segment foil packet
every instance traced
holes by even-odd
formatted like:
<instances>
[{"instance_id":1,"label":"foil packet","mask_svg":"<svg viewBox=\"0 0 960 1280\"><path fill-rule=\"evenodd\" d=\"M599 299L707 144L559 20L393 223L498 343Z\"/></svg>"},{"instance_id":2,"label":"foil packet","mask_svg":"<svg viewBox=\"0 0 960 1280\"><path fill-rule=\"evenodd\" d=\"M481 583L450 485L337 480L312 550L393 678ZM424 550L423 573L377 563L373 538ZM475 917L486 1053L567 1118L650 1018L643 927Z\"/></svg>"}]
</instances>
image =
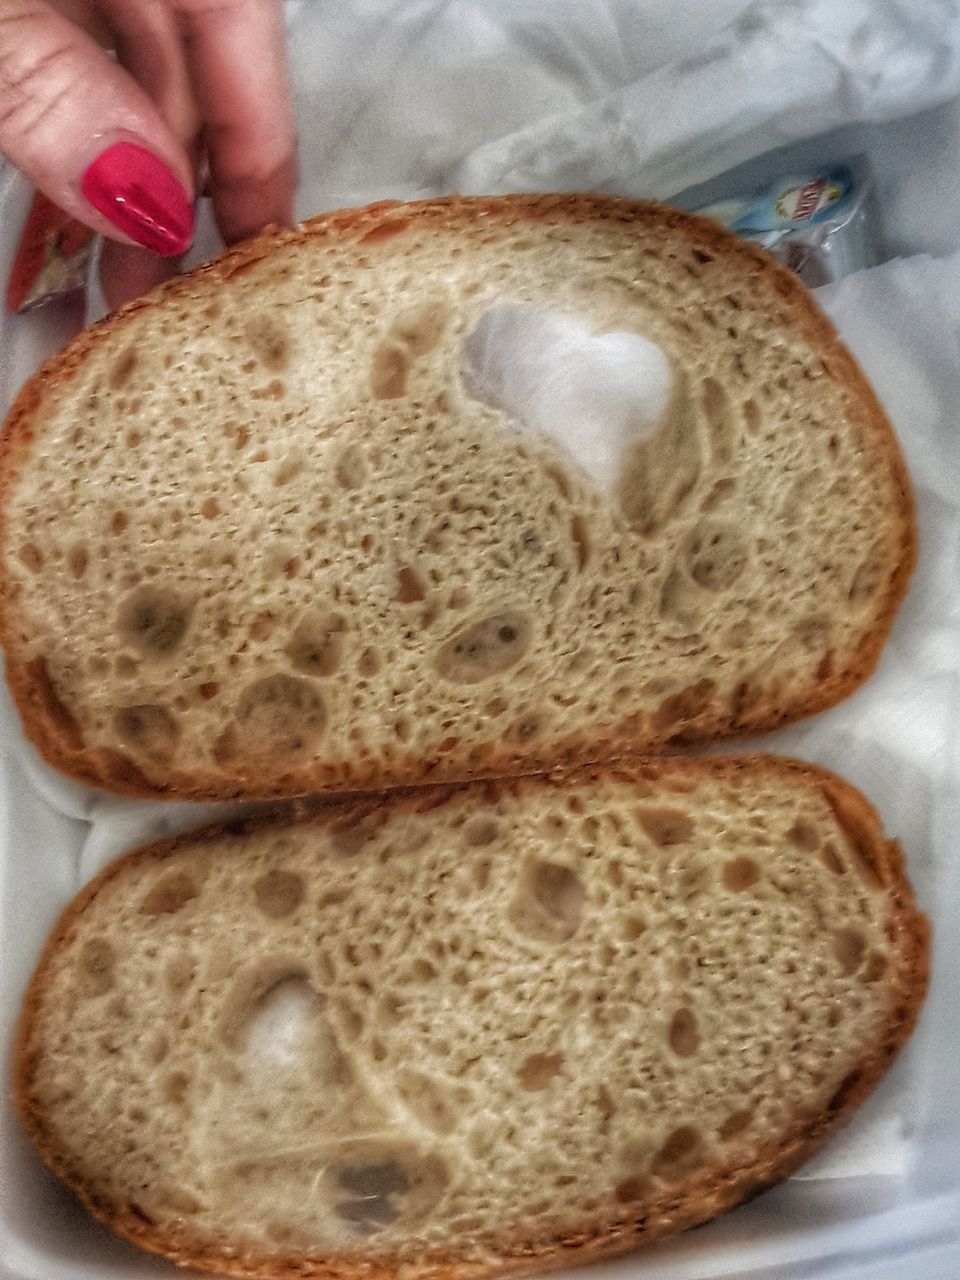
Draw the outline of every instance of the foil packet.
<instances>
[{"instance_id":1,"label":"foil packet","mask_svg":"<svg viewBox=\"0 0 960 1280\"><path fill-rule=\"evenodd\" d=\"M36 192L20 240L7 285L6 306L10 313L22 313L82 289L85 283L95 234L88 228L69 216L41 193Z\"/></svg>"},{"instance_id":2,"label":"foil packet","mask_svg":"<svg viewBox=\"0 0 960 1280\"><path fill-rule=\"evenodd\" d=\"M869 172L864 162L855 160L777 179L756 195L728 197L696 210L699 214L712 218L744 238L768 250L813 289L880 262L879 236Z\"/></svg>"}]
</instances>

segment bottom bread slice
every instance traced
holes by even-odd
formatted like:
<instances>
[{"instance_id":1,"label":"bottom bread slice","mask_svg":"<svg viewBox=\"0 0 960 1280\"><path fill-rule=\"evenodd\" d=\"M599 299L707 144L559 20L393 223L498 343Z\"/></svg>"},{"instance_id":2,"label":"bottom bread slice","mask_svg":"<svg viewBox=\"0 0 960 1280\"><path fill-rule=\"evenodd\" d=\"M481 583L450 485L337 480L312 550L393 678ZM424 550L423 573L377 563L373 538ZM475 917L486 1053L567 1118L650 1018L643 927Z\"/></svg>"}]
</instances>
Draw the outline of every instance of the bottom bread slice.
<instances>
[{"instance_id":1,"label":"bottom bread slice","mask_svg":"<svg viewBox=\"0 0 960 1280\"><path fill-rule=\"evenodd\" d=\"M548 1268L621 1252L709 1219L789 1174L874 1086L911 1030L927 983L927 928L903 871L901 856L862 797L840 779L798 762L755 758L649 762L568 775L419 791L297 810L189 834L136 851L107 868L63 913L27 994L19 1031L15 1086L21 1114L45 1161L104 1223L138 1245L199 1269L239 1276L471 1277Z\"/></svg>"}]
</instances>

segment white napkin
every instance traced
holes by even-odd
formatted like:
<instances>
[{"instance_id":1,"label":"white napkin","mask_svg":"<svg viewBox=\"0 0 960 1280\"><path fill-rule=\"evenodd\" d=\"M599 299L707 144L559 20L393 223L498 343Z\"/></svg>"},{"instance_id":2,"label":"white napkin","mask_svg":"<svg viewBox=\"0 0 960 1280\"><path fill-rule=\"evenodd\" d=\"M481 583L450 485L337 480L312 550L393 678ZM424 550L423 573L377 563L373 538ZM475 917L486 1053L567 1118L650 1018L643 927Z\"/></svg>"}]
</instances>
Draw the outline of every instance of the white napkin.
<instances>
[{"instance_id":1,"label":"white napkin","mask_svg":"<svg viewBox=\"0 0 960 1280\"><path fill-rule=\"evenodd\" d=\"M944 101L960 88L958 0L711 0L588 0L572 6L546 0L371 0L347 6L287 0L304 172L298 214L380 198L439 194L452 190L593 187L629 194L668 196L769 148L843 123L891 119ZM877 674L856 697L824 716L758 743L763 749L795 752L839 769L879 804L888 828L902 835L921 900L934 913L948 853L930 830L930 812L953 802L943 763L960 732L960 572L960 440L954 416L960 397L960 262L957 258L897 261L830 287L821 298L876 385L899 431L917 486L923 550L914 584ZM54 912L99 867L131 845L207 818L218 807L131 802L104 796L65 780L42 764L24 741L4 688L0 701L0 783L4 789L5 862L0 862L0 921L9 932L0 949L0 979L12 1007ZM917 1040L877 1096L804 1174L821 1179L902 1172L908 1162L916 1109L910 1066L928 1035L923 1025ZM1 319L0 399L6 400L43 355L64 339L61 320L41 313L8 327ZM0 270L8 263L25 203L23 183L7 174L0 183ZM192 261L211 253L217 238L204 221Z\"/></svg>"},{"instance_id":2,"label":"white napkin","mask_svg":"<svg viewBox=\"0 0 960 1280\"><path fill-rule=\"evenodd\" d=\"M463 192L587 189L664 198L716 175L769 148L848 124L890 119L943 101L960 90L960 7L952 0L915 0L910 4L872 0L780 0L779 4L761 1L750 5L716 42L659 67L624 87L573 110L546 118L475 150L455 174L454 186Z\"/></svg>"}]
</instances>

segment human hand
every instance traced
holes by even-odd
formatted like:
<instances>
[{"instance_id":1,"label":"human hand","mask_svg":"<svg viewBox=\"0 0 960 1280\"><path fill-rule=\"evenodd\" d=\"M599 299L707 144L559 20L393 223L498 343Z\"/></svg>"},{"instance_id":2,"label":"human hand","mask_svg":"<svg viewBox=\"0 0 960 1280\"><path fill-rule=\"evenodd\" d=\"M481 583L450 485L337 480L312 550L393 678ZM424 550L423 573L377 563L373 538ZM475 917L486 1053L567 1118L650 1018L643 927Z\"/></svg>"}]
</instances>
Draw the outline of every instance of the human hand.
<instances>
[{"instance_id":1,"label":"human hand","mask_svg":"<svg viewBox=\"0 0 960 1280\"><path fill-rule=\"evenodd\" d=\"M189 247L194 231L193 206L199 177L208 171L207 184L219 230L227 244L245 238L269 223L289 223L296 180L295 137L286 63L281 0L0 0L0 150L64 211L106 237L100 276L107 303L115 307L173 273L175 258Z\"/></svg>"}]
</instances>

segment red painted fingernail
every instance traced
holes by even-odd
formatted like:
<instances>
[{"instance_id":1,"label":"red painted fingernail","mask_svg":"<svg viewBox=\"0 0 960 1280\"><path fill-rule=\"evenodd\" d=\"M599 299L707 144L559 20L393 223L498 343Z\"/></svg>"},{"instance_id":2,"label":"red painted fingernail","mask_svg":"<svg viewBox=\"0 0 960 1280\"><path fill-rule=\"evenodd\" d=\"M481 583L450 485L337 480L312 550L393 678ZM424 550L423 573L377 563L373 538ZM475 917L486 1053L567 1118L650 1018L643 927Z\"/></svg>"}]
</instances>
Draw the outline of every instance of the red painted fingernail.
<instances>
[{"instance_id":1,"label":"red painted fingernail","mask_svg":"<svg viewBox=\"0 0 960 1280\"><path fill-rule=\"evenodd\" d=\"M119 142L102 152L85 171L81 181L81 190L87 201L120 230L141 245L164 256L175 256L185 251L192 243L194 227L192 204L182 184L169 167L149 151L133 143Z\"/></svg>"}]
</instances>

